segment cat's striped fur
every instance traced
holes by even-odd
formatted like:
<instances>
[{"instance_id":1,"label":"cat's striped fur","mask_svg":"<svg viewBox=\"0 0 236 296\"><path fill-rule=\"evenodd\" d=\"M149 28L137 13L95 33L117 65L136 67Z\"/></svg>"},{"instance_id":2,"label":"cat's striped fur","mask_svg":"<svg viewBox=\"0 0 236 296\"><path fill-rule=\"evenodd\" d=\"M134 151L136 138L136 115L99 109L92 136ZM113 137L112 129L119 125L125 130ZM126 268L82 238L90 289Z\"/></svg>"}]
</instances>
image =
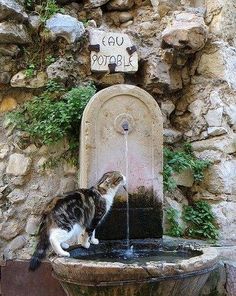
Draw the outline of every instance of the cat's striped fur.
<instances>
[{"instance_id":1,"label":"cat's striped fur","mask_svg":"<svg viewBox=\"0 0 236 296\"><path fill-rule=\"evenodd\" d=\"M29 269L34 270L39 266L41 261L45 256L50 243L56 255L69 257L70 253L64 250L70 246L65 242L75 237L85 248L89 248L90 243L95 244L99 243L95 236L95 229L109 210L113 202L114 197L118 189L121 185L125 186L125 177L119 172L113 171L105 173L95 186L88 189L81 189L67 194L63 197L56 197L47 206L43 214L39 231L39 240L30 262Z\"/></svg>"}]
</instances>

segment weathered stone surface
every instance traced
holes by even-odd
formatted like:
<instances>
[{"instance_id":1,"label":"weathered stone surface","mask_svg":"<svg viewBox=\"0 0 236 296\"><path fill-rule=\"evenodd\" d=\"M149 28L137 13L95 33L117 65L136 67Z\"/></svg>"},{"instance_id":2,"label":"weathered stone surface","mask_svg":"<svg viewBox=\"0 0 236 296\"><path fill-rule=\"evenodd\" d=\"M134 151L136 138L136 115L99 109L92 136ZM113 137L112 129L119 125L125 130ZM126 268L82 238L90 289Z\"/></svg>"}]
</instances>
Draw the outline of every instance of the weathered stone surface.
<instances>
[{"instance_id":1,"label":"weathered stone surface","mask_svg":"<svg viewBox=\"0 0 236 296\"><path fill-rule=\"evenodd\" d=\"M30 25L34 30L38 30L41 24L41 20L39 15L30 15L28 20Z\"/></svg>"},{"instance_id":2,"label":"weathered stone surface","mask_svg":"<svg viewBox=\"0 0 236 296\"><path fill-rule=\"evenodd\" d=\"M107 5L106 4L107 9L111 11L114 10L121 11L130 9L134 4L134 0L112 0L110 1L109 1Z\"/></svg>"},{"instance_id":3,"label":"weathered stone surface","mask_svg":"<svg viewBox=\"0 0 236 296\"><path fill-rule=\"evenodd\" d=\"M20 50L18 46L13 44L0 44L0 54L4 56L11 56L13 57L18 55L16 54L18 54Z\"/></svg>"},{"instance_id":4,"label":"weathered stone surface","mask_svg":"<svg viewBox=\"0 0 236 296\"><path fill-rule=\"evenodd\" d=\"M143 76L141 77L143 86L148 90L153 93L161 94L165 92L166 90L175 92L176 91L182 89L182 85L181 72L179 69L172 68L169 64L165 63L160 57L151 55L153 56L148 57L148 60L144 62L143 69Z\"/></svg>"},{"instance_id":5,"label":"weathered stone surface","mask_svg":"<svg viewBox=\"0 0 236 296\"><path fill-rule=\"evenodd\" d=\"M227 293L229 296L233 296L236 295L236 261L232 262L228 261L227 263L226 261L226 272L227 278L226 287Z\"/></svg>"},{"instance_id":6,"label":"weathered stone surface","mask_svg":"<svg viewBox=\"0 0 236 296\"><path fill-rule=\"evenodd\" d=\"M224 114L225 113L228 120L228 124L233 125L235 125L236 123L236 104L232 104L228 106L225 106L224 110Z\"/></svg>"},{"instance_id":7,"label":"weathered stone surface","mask_svg":"<svg viewBox=\"0 0 236 296\"><path fill-rule=\"evenodd\" d=\"M170 114L174 111L175 107L175 106L172 101L166 101L161 103L161 107L162 113L163 111L166 115L170 116Z\"/></svg>"},{"instance_id":8,"label":"weathered stone surface","mask_svg":"<svg viewBox=\"0 0 236 296\"><path fill-rule=\"evenodd\" d=\"M63 166L64 173L66 176L70 175L74 175L76 174L78 170L77 167L67 162L65 162Z\"/></svg>"},{"instance_id":9,"label":"weathered stone surface","mask_svg":"<svg viewBox=\"0 0 236 296\"><path fill-rule=\"evenodd\" d=\"M236 241L236 227L235 229L236 218L235 214L236 210L236 203L234 202L230 202L224 201L216 204L212 204L212 210L215 216L217 222L220 228L220 237L221 241L225 242L229 241L234 242Z\"/></svg>"},{"instance_id":10,"label":"weathered stone surface","mask_svg":"<svg viewBox=\"0 0 236 296\"><path fill-rule=\"evenodd\" d=\"M223 152L222 152L215 150L204 150L199 152L197 151L196 150L194 154L197 155L195 156L201 159L210 161L214 163L215 162L220 162L220 161L223 157Z\"/></svg>"},{"instance_id":11,"label":"weathered stone surface","mask_svg":"<svg viewBox=\"0 0 236 296\"><path fill-rule=\"evenodd\" d=\"M193 53L203 48L206 42L207 38L207 28L204 22L204 18L197 14L186 12L176 12L174 15L174 19L170 27L167 28L163 31L162 36L163 41L169 46L171 46L176 49L186 53Z\"/></svg>"},{"instance_id":12,"label":"weathered stone surface","mask_svg":"<svg viewBox=\"0 0 236 296\"><path fill-rule=\"evenodd\" d=\"M228 154L236 152L236 149L235 136L228 137L226 136L221 136L215 139L214 138L200 141L193 142L192 145L193 149L198 152L200 152L206 150L218 150Z\"/></svg>"},{"instance_id":13,"label":"weathered stone surface","mask_svg":"<svg viewBox=\"0 0 236 296\"><path fill-rule=\"evenodd\" d=\"M27 195L28 194L20 189L14 189L7 197L12 204L24 201L26 199Z\"/></svg>"},{"instance_id":14,"label":"weathered stone surface","mask_svg":"<svg viewBox=\"0 0 236 296\"><path fill-rule=\"evenodd\" d=\"M35 235L38 229L39 229L40 221L40 217L34 216L32 215L28 218L25 230L29 235Z\"/></svg>"},{"instance_id":15,"label":"weathered stone surface","mask_svg":"<svg viewBox=\"0 0 236 296\"><path fill-rule=\"evenodd\" d=\"M84 2L85 8L96 8L101 6L107 3L109 0L85 0Z\"/></svg>"},{"instance_id":16,"label":"weathered stone surface","mask_svg":"<svg viewBox=\"0 0 236 296\"><path fill-rule=\"evenodd\" d=\"M72 73L74 66L75 66L73 60L68 60L64 58L59 58L57 61L51 64L47 67L46 72L48 76L48 79L54 79L59 80L65 82L68 80L68 75Z\"/></svg>"},{"instance_id":17,"label":"weathered stone surface","mask_svg":"<svg viewBox=\"0 0 236 296\"><path fill-rule=\"evenodd\" d=\"M167 143L175 143L179 141L182 137L182 133L176 130L172 129L164 129L164 142Z\"/></svg>"},{"instance_id":18,"label":"weathered stone surface","mask_svg":"<svg viewBox=\"0 0 236 296\"><path fill-rule=\"evenodd\" d=\"M127 12L121 12L119 15L119 19L120 23L125 23L133 19L133 15L131 13Z\"/></svg>"},{"instance_id":19,"label":"weathered stone surface","mask_svg":"<svg viewBox=\"0 0 236 296\"><path fill-rule=\"evenodd\" d=\"M6 144L1 144L0 147L0 159L4 159L7 155L9 151L9 146Z\"/></svg>"},{"instance_id":20,"label":"weathered stone surface","mask_svg":"<svg viewBox=\"0 0 236 296\"><path fill-rule=\"evenodd\" d=\"M19 87L34 88L38 88L42 87L47 83L48 79L47 74L44 72L39 72L33 77L27 77L25 70L22 70L13 76L11 80L11 86L14 87Z\"/></svg>"},{"instance_id":21,"label":"weathered stone surface","mask_svg":"<svg viewBox=\"0 0 236 296\"><path fill-rule=\"evenodd\" d=\"M236 176L236 160L229 160L227 161L223 161L219 164L216 164L212 166L211 165L207 171L207 173L205 179L205 183L208 191L212 193L219 194L223 193L228 194L235 194L236 190L236 184L235 180Z\"/></svg>"},{"instance_id":22,"label":"weathered stone surface","mask_svg":"<svg viewBox=\"0 0 236 296\"><path fill-rule=\"evenodd\" d=\"M23 229L24 227L24 222L23 218L22 220L14 218L9 221L5 222L0 225L0 237L4 239L9 241L10 240L17 236Z\"/></svg>"},{"instance_id":23,"label":"weathered stone surface","mask_svg":"<svg viewBox=\"0 0 236 296\"><path fill-rule=\"evenodd\" d=\"M28 16L24 10L24 7L18 2L14 0L0 0L0 21L6 20L7 18L11 17L11 19L17 19L23 21L27 19L28 17Z\"/></svg>"},{"instance_id":24,"label":"weathered stone surface","mask_svg":"<svg viewBox=\"0 0 236 296\"><path fill-rule=\"evenodd\" d=\"M60 183L59 194L63 194L75 190L76 186L76 181L71 178L63 178Z\"/></svg>"},{"instance_id":25,"label":"weathered stone surface","mask_svg":"<svg viewBox=\"0 0 236 296\"><path fill-rule=\"evenodd\" d=\"M207 130L208 135L213 136L217 136L227 133L227 130L223 127L219 127L220 126L216 127L209 127Z\"/></svg>"},{"instance_id":26,"label":"weathered stone surface","mask_svg":"<svg viewBox=\"0 0 236 296\"><path fill-rule=\"evenodd\" d=\"M95 72L130 72L132 73L138 71L138 55L136 51L130 54L127 52L127 48L130 48L134 45L131 40L127 34L111 32L106 32L101 30L93 29L89 29L89 40L91 45L99 45L99 52L92 50L91 53L91 70ZM109 68L109 64L116 64L114 67L114 71Z\"/></svg>"},{"instance_id":27,"label":"weathered stone surface","mask_svg":"<svg viewBox=\"0 0 236 296\"><path fill-rule=\"evenodd\" d=\"M213 44L209 45L203 53L200 59L197 71L199 74L215 79L221 79L227 82L232 89L236 90L236 82L234 74L236 70L236 52L234 48L229 46L228 44L221 41L218 41Z\"/></svg>"},{"instance_id":28,"label":"weathered stone surface","mask_svg":"<svg viewBox=\"0 0 236 296\"><path fill-rule=\"evenodd\" d=\"M222 121L223 109L221 106L220 108L218 108L214 110L209 110L207 114L205 116L206 121L208 125L208 126L213 127L217 127L221 126Z\"/></svg>"},{"instance_id":29,"label":"weathered stone surface","mask_svg":"<svg viewBox=\"0 0 236 296\"><path fill-rule=\"evenodd\" d=\"M4 256L5 259L9 260L13 258L13 252L24 247L27 241L26 237L22 235L18 236L11 241L4 250L3 252Z\"/></svg>"},{"instance_id":30,"label":"weathered stone surface","mask_svg":"<svg viewBox=\"0 0 236 296\"><path fill-rule=\"evenodd\" d=\"M27 44L31 42L31 38L26 29L24 25L20 24L16 24L8 22L2 22L4 23L0 23L0 43L4 43L23 44Z\"/></svg>"},{"instance_id":31,"label":"weathered stone surface","mask_svg":"<svg viewBox=\"0 0 236 296\"><path fill-rule=\"evenodd\" d=\"M10 73L6 72L0 72L0 83L4 84L8 84L10 81L11 77Z\"/></svg>"},{"instance_id":32,"label":"weathered stone surface","mask_svg":"<svg viewBox=\"0 0 236 296\"><path fill-rule=\"evenodd\" d=\"M10 96L6 96L6 98L5 96L0 104L0 112L5 112L10 111L16 108L17 104L17 102L14 98Z\"/></svg>"},{"instance_id":33,"label":"weathered stone surface","mask_svg":"<svg viewBox=\"0 0 236 296\"><path fill-rule=\"evenodd\" d=\"M111 86L117 84L121 84L125 83L125 78L123 73L115 73L113 74L106 74L100 78L96 80L97 84L98 84L104 87Z\"/></svg>"},{"instance_id":34,"label":"weathered stone surface","mask_svg":"<svg viewBox=\"0 0 236 296\"><path fill-rule=\"evenodd\" d=\"M56 39L56 37L62 37L66 39L68 43L73 43L79 40L80 38L85 32L84 26L82 22L80 22L75 18L68 15L64 15L59 13L56 13L56 14L46 21L46 27L50 32L53 39Z\"/></svg>"},{"instance_id":35,"label":"weathered stone surface","mask_svg":"<svg viewBox=\"0 0 236 296\"><path fill-rule=\"evenodd\" d=\"M7 174L17 176L22 176L27 174L29 169L30 169L31 160L30 158L18 153L15 153L11 155L10 156L8 164L6 171Z\"/></svg>"},{"instance_id":36,"label":"weathered stone surface","mask_svg":"<svg viewBox=\"0 0 236 296\"><path fill-rule=\"evenodd\" d=\"M187 169L182 172L177 174L176 172L173 176L173 177L177 185L179 185L187 187L192 187L194 182L194 180L193 175L191 170L190 170Z\"/></svg>"}]
</instances>

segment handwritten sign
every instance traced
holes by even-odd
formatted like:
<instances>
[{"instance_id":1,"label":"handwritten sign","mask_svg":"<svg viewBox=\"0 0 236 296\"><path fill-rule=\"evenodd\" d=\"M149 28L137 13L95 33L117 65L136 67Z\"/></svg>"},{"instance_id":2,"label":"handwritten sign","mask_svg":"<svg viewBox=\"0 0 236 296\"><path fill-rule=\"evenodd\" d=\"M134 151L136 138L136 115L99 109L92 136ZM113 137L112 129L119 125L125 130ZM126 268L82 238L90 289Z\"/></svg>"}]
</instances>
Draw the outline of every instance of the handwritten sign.
<instances>
[{"instance_id":1,"label":"handwritten sign","mask_svg":"<svg viewBox=\"0 0 236 296\"><path fill-rule=\"evenodd\" d=\"M133 73L138 70L138 55L134 45L127 34L108 32L108 33L100 30L92 29L89 33L90 40L91 58L91 70L95 72L128 72Z\"/></svg>"}]
</instances>

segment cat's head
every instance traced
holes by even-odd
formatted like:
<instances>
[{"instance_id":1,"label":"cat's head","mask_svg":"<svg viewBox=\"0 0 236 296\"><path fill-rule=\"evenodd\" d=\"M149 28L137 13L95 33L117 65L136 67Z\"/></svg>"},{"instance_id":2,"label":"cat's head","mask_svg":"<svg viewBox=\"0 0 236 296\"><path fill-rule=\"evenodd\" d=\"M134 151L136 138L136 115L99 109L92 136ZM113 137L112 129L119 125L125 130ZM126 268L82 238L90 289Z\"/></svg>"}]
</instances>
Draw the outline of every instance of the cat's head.
<instances>
[{"instance_id":1,"label":"cat's head","mask_svg":"<svg viewBox=\"0 0 236 296\"><path fill-rule=\"evenodd\" d=\"M110 189L117 189L121 186L123 186L125 189L126 180L125 176L118 171L112 171L105 173L96 185L97 185L97 187L102 194L106 194L106 192Z\"/></svg>"}]
</instances>

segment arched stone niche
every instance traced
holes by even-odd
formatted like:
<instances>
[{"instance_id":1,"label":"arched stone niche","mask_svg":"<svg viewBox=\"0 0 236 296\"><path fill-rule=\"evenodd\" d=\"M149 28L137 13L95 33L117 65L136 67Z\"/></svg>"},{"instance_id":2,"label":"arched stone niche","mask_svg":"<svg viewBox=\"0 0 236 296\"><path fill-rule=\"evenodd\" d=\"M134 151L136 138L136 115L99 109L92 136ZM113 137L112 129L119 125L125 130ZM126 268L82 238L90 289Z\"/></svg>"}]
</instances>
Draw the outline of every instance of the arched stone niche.
<instances>
[{"instance_id":1,"label":"arched stone niche","mask_svg":"<svg viewBox=\"0 0 236 296\"><path fill-rule=\"evenodd\" d=\"M162 117L161 112L157 103L150 94L136 86L126 85L114 85L98 92L91 99L84 111L81 127L80 156L80 186L85 188L93 185L105 172L113 170L119 170L126 176L125 146L126 148L123 124L128 124L128 134L127 138L128 146L128 184L130 211L130 238L160 238L162 235L162 200L163 196L162 175L162 150L163 138ZM126 237L126 195L125 191L121 190L115 200L114 205L109 215L101 226L98 231L98 237L104 239L121 239Z\"/></svg>"}]
</instances>

